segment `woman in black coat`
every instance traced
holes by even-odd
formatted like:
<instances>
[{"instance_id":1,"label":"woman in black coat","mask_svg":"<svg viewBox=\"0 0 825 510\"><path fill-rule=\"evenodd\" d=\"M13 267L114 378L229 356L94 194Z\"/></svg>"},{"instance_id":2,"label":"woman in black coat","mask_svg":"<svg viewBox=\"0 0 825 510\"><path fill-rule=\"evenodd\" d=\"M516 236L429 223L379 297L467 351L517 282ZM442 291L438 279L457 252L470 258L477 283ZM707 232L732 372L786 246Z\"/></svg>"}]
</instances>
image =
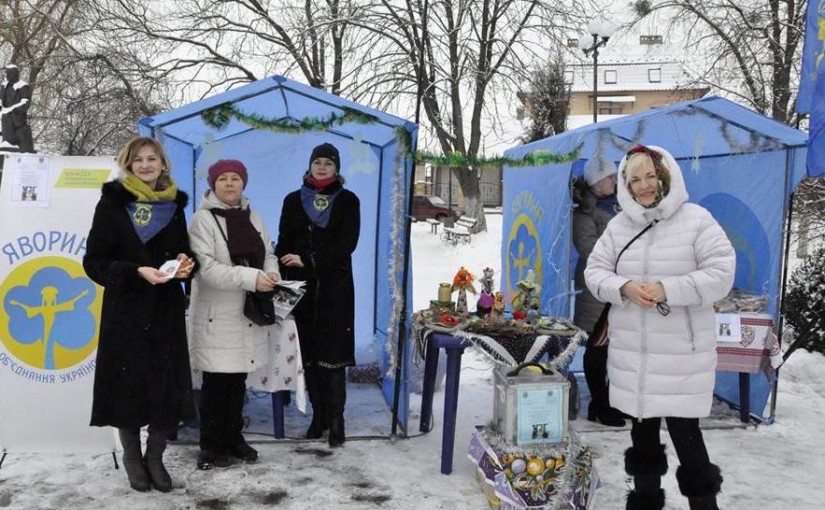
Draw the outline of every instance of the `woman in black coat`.
<instances>
[{"instance_id":1,"label":"woman in black coat","mask_svg":"<svg viewBox=\"0 0 825 510\"><path fill-rule=\"evenodd\" d=\"M346 378L345 367L354 365L354 291L351 256L357 245L360 231L360 202L355 194L343 188L344 179L340 174L340 155L333 145L326 143L313 148L302 188L286 196L283 203L276 254L281 262L281 275L285 280L306 280L306 294L293 311L299 335L307 389L313 408L312 422L307 432L307 438L318 439L329 427L329 446L341 446L345 440L344 419L343 415L346 398Z\"/></svg>"},{"instance_id":2,"label":"woman in black coat","mask_svg":"<svg viewBox=\"0 0 825 510\"><path fill-rule=\"evenodd\" d=\"M185 323L186 300L180 278L187 278L194 267L183 210L188 200L185 193L178 191L170 176L168 160L160 144L151 138L136 138L123 148L117 159L122 173L119 179L103 185L101 198L96 208L83 262L84 268L89 277L104 288L104 293L96 364L91 425L117 427L124 450L123 461L132 489L146 491L152 487L165 492L172 489L171 480L162 463L167 434L182 421L191 420L195 417L191 391L191 377ZM182 263L176 274L164 274L158 268L170 259L177 259ZM145 456L141 454L139 430L148 424L148 437Z\"/></svg>"}]
</instances>

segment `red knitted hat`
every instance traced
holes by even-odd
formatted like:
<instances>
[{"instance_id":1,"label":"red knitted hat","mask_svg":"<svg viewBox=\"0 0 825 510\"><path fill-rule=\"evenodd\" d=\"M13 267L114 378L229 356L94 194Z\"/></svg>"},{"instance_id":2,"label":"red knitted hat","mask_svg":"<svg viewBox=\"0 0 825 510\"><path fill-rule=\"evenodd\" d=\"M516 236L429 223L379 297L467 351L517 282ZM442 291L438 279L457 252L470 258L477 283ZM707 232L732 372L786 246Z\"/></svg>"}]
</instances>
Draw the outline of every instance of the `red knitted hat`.
<instances>
[{"instance_id":1,"label":"red knitted hat","mask_svg":"<svg viewBox=\"0 0 825 510\"><path fill-rule=\"evenodd\" d=\"M208 170L207 181L211 189L214 191L215 187L215 182L218 178L221 175L228 172L234 172L240 176L244 184L244 188L246 187L248 180L247 170L243 163L237 160L231 159L221 159L210 166Z\"/></svg>"}]
</instances>

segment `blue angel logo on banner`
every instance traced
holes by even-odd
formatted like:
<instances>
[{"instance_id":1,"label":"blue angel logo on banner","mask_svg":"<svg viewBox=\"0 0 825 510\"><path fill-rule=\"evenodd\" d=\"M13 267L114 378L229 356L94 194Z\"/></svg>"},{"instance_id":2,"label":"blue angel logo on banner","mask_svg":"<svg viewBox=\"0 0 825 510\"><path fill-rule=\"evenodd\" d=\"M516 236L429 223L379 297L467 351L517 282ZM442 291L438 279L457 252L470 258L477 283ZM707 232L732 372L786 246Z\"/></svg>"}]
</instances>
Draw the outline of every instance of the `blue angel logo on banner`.
<instances>
[{"instance_id":1,"label":"blue angel logo on banner","mask_svg":"<svg viewBox=\"0 0 825 510\"><path fill-rule=\"evenodd\" d=\"M806 30L802 74L800 81L800 88L797 100L797 112L802 113L810 112L809 140L808 144L807 171L808 176L813 177L825 175L825 0L809 0L808 11L806 21Z\"/></svg>"}]
</instances>

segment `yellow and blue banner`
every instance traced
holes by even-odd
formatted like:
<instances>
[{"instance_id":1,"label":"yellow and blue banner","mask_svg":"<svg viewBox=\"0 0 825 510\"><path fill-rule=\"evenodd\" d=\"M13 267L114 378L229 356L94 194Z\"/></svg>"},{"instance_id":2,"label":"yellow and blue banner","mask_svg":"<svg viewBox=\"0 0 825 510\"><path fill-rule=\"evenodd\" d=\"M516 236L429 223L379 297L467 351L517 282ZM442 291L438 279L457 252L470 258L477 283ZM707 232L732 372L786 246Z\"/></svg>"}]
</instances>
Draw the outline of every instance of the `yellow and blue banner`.
<instances>
[{"instance_id":1,"label":"yellow and blue banner","mask_svg":"<svg viewBox=\"0 0 825 510\"><path fill-rule=\"evenodd\" d=\"M6 452L113 452L114 440L111 430L89 427L96 353L103 290L87 277L82 266L86 240L102 183L110 178L117 169L113 158L57 157L32 154L10 154L5 156L3 177L0 189L0 445Z\"/></svg>"},{"instance_id":2,"label":"yellow and blue banner","mask_svg":"<svg viewBox=\"0 0 825 510\"><path fill-rule=\"evenodd\" d=\"M797 113L810 113L807 171L808 175L812 177L825 175L825 0L809 0L806 18L805 37L800 85L797 101Z\"/></svg>"},{"instance_id":3,"label":"yellow and blue banner","mask_svg":"<svg viewBox=\"0 0 825 510\"><path fill-rule=\"evenodd\" d=\"M823 60L825 60L825 0L809 0L807 9L800 85L797 98L796 109L798 113L810 113L815 103L814 97L819 97L821 102L822 96L816 96L816 86L822 80L818 79L823 71Z\"/></svg>"}]
</instances>

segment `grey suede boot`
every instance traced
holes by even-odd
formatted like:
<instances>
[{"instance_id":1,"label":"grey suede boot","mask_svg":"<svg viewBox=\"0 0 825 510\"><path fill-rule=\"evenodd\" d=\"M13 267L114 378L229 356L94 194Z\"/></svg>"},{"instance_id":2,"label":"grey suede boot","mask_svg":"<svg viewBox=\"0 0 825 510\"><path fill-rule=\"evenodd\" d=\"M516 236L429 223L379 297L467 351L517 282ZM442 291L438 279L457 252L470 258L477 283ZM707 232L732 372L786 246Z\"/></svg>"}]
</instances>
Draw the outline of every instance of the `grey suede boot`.
<instances>
[{"instance_id":1,"label":"grey suede boot","mask_svg":"<svg viewBox=\"0 0 825 510\"><path fill-rule=\"evenodd\" d=\"M144 461L153 487L162 492L168 492L172 490L172 483L171 478L164 465L162 459L163 454L166 448L167 436L167 431L155 431L150 429L147 441L147 446Z\"/></svg>"},{"instance_id":2,"label":"grey suede boot","mask_svg":"<svg viewBox=\"0 0 825 510\"><path fill-rule=\"evenodd\" d=\"M122 462L128 478L130 485L134 490L143 492L151 490L151 482L145 466L142 459L139 429L118 429L119 438L123 448Z\"/></svg>"}]
</instances>

